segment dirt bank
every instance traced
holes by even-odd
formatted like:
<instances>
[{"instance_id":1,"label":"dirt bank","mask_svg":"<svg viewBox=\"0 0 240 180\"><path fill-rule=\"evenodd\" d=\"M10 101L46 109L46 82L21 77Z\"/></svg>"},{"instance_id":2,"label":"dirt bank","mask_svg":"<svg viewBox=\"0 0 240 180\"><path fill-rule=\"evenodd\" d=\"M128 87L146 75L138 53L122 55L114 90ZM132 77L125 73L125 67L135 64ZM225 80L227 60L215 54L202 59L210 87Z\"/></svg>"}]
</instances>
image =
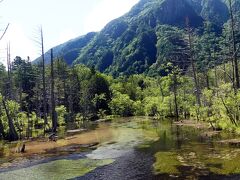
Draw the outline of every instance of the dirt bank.
<instances>
[{"instance_id":1,"label":"dirt bank","mask_svg":"<svg viewBox=\"0 0 240 180\"><path fill-rule=\"evenodd\" d=\"M200 129L208 128L209 126L209 124L205 122L200 121L198 122L199 121L189 120L180 120L182 121L174 122L175 125L184 126L194 127Z\"/></svg>"}]
</instances>

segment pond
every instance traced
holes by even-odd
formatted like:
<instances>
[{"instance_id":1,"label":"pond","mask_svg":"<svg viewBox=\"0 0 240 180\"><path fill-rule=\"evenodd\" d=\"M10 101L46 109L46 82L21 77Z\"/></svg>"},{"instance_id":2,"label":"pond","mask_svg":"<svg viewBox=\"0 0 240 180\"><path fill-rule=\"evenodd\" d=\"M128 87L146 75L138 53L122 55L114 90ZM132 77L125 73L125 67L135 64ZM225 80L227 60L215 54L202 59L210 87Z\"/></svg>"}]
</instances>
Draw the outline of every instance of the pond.
<instances>
[{"instance_id":1,"label":"pond","mask_svg":"<svg viewBox=\"0 0 240 180\"><path fill-rule=\"evenodd\" d=\"M40 153L35 150L33 154L24 155L20 157L9 155L9 145L0 145L0 162L7 165L1 166L0 173L0 179L19 179L54 179L58 180L65 179L162 179L209 179L240 179L240 148L229 146L219 142L234 135L221 133L211 134L207 128L198 128L173 124L171 120L155 120L144 117L133 117L131 118L121 118L108 122L99 122L90 130L82 132L73 136L74 140L69 141L59 140L58 144L54 146L58 147ZM97 143L99 144L91 148L69 148L84 143ZM59 145L64 143L64 147Z\"/></svg>"}]
</instances>

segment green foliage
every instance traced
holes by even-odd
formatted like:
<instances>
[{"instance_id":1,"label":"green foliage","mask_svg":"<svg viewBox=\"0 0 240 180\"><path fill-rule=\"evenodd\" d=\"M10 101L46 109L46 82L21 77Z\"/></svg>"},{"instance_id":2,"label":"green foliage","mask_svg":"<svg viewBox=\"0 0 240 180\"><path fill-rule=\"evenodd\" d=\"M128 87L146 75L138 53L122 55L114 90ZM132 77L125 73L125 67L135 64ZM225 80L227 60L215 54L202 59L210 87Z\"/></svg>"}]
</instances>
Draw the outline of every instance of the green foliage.
<instances>
[{"instance_id":1,"label":"green foliage","mask_svg":"<svg viewBox=\"0 0 240 180\"><path fill-rule=\"evenodd\" d=\"M66 114L67 116L67 111L66 106L65 108L62 104L61 106L56 107L56 111L58 120L58 124L61 126L66 124L65 120Z\"/></svg>"},{"instance_id":2,"label":"green foliage","mask_svg":"<svg viewBox=\"0 0 240 180\"><path fill-rule=\"evenodd\" d=\"M148 97L144 99L145 110L145 114L151 116L156 116L161 113L159 111L159 106L161 101L160 98L156 97Z\"/></svg>"},{"instance_id":3,"label":"green foliage","mask_svg":"<svg viewBox=\"0 0 240 180\"><path fill-rule=\"evenodd\" d=\"M126 94L122 94L119 92L114 92L113 98L109 104L112 114L115 115L126 116L130 116L134 114L134 106L133 108L134 101L130 99L130 97Z\"/></svg>"},{"instance_id":4,"label":"green foliage","mask_svg":"<svg viewBox=\"0 0 240 180\"><path fill-rule=\"evenodd\" d=\"M139 100L138 100L133 103L134 113L133 112L134 116L144 116L145 115L144 108L144 107L141 101Z\"/></svg>"}]
</instances>

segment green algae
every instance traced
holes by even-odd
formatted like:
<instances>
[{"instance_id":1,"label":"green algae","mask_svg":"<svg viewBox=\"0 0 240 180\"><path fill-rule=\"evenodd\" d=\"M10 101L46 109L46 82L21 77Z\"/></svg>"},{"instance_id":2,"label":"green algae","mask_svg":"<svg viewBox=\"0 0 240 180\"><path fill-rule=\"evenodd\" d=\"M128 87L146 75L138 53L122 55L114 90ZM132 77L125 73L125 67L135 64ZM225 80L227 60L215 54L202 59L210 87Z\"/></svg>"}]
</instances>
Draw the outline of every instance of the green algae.
<instances>
[{"instance_id":1,"label":"green algae","mask_svg":"<svg viewBox=\"0 0 240 180\"><path fill-rule=\"evenodd\" d=\"M155 154L156 161L153 165L154 169L154 173L157 174L171 174L176 175L180 174L179 169L178 171L177 167L182 164L178 161L177 156L178 155L174 152L159 152Z\"/></svg>"},{"instance_id":2,"label":"green algae","mask_svg":"<svg viewBox=\"0 0 240 180\"><path fill-rule=\"evenodd\" d=\"M55 180L60 180L71 179L77 177L82 176L92 171L98 167L104 166L113 163L113 159L100 160L82 159L76 160L72 160L62 159L64 160L59 160L53 161L46 163L40 164L26 168L5 172L0 174L1 179L22 180L44 180L48 179Z\"/></svg>"},{"instance_id":3,"label":"green algae","mask_svg":"<svg viewBox=\"0 0 240 180\"><path fill-rule=\"evenodd\" d=\"M210 159L206 162L209 169L212 173L213 173L221 175L228 175L239 174L240 172L240 163L238 159L230 159L226 160L218 159Z\"/></svg>"},{"instance_id":4,"label":"green algae","mask_svg":"<svg viewBox=\"0 0 240 180\"><path fill-rule=\"evenodd\" d=\"M187 145L178 150L173 149L172 151L166 152L157 152L155 155L155 162L153 165L154 173L157 174L181 175L188 173L193 177L197 177L200 175L212 174L223 175L229 176L228 175L240 174L240 161L238 160L240 156L240 149L227 147L216 145L211 148L206 144L193 143L192 145ZM188 172L184 172L185 168L189 168Z\"/></svg>"},{"instance_id":5,"label":"green algae","mask_svg":"<svg viewBox=\"0 0 240 180\"><path fill-rule=\"evenodd\" d=\"M221 175L225 175L240 174L240 163L239 159L240 155L240 149L220 149L214 154L210 155L206 156L208 155L202 156L205 158L202 158L203 161L207 168L209 168L209 171L213 173Z\"/></svg>"},{"instance_id":6,"label":"green algae","mask_svg":"<svg viewBox=\"0 0 240 180\"><path fill-rule=\"evenodd\" d=\"M206 169L211 173L217 174L220 175L226 175L239 174L240 172L240 161L238 160L240 156L240 149L236 148L231 148L227 146L222 146L218 144L212 144L212 148L211 146L210 148L208 144L193 143L193 144L183 147L183 148L179 154L181 155L182 159L182 164L186 164L190 166L192 166L199 169Z\"/></svg>"}]
</instances>

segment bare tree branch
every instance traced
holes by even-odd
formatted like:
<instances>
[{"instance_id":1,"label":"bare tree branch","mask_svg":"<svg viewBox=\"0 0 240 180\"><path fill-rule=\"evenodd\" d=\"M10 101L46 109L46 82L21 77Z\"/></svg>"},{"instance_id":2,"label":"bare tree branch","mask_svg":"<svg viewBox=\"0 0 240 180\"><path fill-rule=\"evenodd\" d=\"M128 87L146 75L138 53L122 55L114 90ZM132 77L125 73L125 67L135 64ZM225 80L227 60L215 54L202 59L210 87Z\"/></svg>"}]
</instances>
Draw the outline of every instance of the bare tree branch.
<instances>
[{"instance_id":1,"label":"bare tree branch","mask_svg":"<svg viewBox=\"0 0 240 180\"><path fill-rule=\"evenodd\" d=\"M33 34L34 32L33 36L34 37L30 39L36 44L36 45L38 49L38 55L41 56L42 56L42 47L41 36L41 32L40 34L41 30L41 26L40 26L36 28L35 27Z\"/></svg>"},{"instance_id":2,"label":"bare tree branch","mask_svg":"<svg viewBox=\"0 0 240 180\"><path fill-rule=\"evenodd\" d=\"M8 22L8 24L3 33L1 37L0 38L0 42L6 33L8 29L10 24ZM1 0L0 3L2 2Z\"/></svg>"}]
</instances>

